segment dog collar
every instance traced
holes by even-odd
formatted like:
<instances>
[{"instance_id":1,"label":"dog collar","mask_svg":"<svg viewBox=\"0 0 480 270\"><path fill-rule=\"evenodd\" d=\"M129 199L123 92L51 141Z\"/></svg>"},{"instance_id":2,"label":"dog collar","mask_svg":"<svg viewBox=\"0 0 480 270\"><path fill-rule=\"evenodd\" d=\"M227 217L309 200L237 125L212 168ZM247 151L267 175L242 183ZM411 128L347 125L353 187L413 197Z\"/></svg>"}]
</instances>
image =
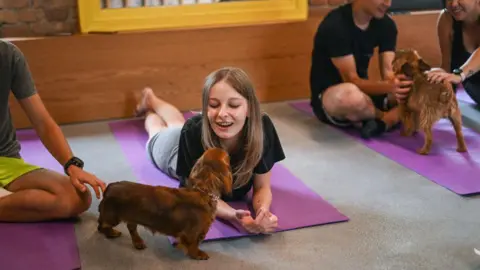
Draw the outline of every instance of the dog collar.
<instances>
[{"instance_id":1,"label":"dog collar","mask_svg":"<svg viewBox=\"0 0 480 270\"><path fill-rule=\"evenodd\" d=\"M196 186L193 188L201 192L206 194L215 201L218 201L219 200L219 196L216 195L210 192L206 192L206 191L202 189L197 186Z\"/></svg>"}]
</instances>

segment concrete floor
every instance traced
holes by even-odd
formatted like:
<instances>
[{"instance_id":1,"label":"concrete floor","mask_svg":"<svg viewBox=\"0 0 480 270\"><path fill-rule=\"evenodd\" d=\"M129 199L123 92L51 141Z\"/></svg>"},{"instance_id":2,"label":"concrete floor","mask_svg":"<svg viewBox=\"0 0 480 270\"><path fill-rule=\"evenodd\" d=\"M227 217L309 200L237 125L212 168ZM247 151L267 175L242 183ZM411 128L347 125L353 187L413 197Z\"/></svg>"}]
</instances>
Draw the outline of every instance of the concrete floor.
<instances>
[{"instance_id":1,"label":"concrete floor","mask_svg":"<svg viewBox=\"0 0 480 270\"><path fill-rule=\"evenodd\" d=\"M204 243L203 248L212 255L210 260L201 262L188 259L170 245L165 236L152 236L141 228L141 234L147 242L148 249L140 251L133 249L124 224L117 227L125 233L123 237L113 240L106 240L96 232L97 201L94 202L89 212L84 214L77 226L77 234L83 270L108 269L122 270L130 269L151 270L166 269L305 269L352 270L407 269L411 270L430 269L458 270L463 269L480 269L480 257L474 254L473 247L480 247L480 199L473 197L466 198L457 195L365 147L339 132L293 109L284 103L263 105L264 110L270 115L275 123L287 156L283 164L325 199L350 218L349 222L283 232L263 239L245 238ZM91 123L62 127L76 154L85 160L87 169L108 182L125 179L136 180L106 123ZM480 118L479 112L465 106L464 110L467 115L465 122L471 124Z\"/></svg>"}]
</instances>

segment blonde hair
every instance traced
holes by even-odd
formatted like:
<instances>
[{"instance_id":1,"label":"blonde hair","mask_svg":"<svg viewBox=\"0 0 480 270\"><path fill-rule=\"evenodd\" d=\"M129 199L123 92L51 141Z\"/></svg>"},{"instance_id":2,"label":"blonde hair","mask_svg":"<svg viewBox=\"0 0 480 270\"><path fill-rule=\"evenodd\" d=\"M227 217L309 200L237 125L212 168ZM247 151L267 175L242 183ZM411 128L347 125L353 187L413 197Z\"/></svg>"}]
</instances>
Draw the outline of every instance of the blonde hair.
<instances>
[{"instance_id":1,"label":"blonde hair","mask_svg":"<svg viewBox=\"0 0 480 270\"><path fill-rule=\"evenodd\" d=\"M223 67L209 74L204 83L202 99L202 113L203 117L202 130L202 144L205 149L216 147L221 147L219 139L213 131L209 122L207 113L210 91L215 84L221 81L226 82L247 100L248 108L248 116L241 133L239 144L243 146L244 156L242 156L243 160L237 164L232 166L232 173L235 180L232 188L237 188L247 184L252 175L254 169L262 157L264 141L262 119L262 114L260 110L260 105L255 93L255 89L249 77L242 69L231 67Z\"/></svg>"}]
</instances>

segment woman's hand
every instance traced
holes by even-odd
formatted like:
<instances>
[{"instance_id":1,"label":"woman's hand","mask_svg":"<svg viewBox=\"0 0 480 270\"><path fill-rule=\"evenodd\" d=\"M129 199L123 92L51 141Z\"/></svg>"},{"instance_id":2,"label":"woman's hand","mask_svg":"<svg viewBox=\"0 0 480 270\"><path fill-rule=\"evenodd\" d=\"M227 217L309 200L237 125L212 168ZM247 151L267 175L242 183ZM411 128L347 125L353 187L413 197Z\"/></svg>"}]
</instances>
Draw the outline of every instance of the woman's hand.
<instances>
[{"instance_id":1,"label":"woman's hand","mask_svg":"<svg viewBox=\"0 0 480 270\"><path fill-rule=\"evenodd\" d=\"M267 211L260 210L255 219L253 219L249 211L243 210L235 210L235 221L244 229L250 233L255 234L266 233L270 233L274 232L277 226L278 222L278 218L274 215Z\"/></svg>"},{"instance_id":2,"label":"woman's hand","mask_svg":"<svg viewBox=\"0 0 480 270\"><path fill-rule=\"evenodd\" d=\"M249 211L238 209L240 210L235 210L235 221L244 229L248 232L254 234L256 234L261 233L262 229L260 225L255 222L255 221L252 217Z\"/></svg>"},{"instance_id":3,"label":"woman's hand","mask_svg":"<svg viewBox=\"0 0 480 270\"><path fill-rule=\"evenodd\" d=\"M447 83L459 84L462 82L462 78L458 75L446 72L442 69L432 69L426 72L426 73L428 81L434 83L449 82Z\"/></svg>"},{"instance_id":4,"label":"woman's hand","mask_svg":"<svg viewBox=\"0 0 480 270\"><path fill-rule=\"evenodd\" d=\"M278 226L278 220L277 216L273 215L270 211L262 208L260 208L257 212L255 222L256 222L263 228L263 232L261 233L271 233L275 232L275 231Z\"/></svg>"}]
</instances>

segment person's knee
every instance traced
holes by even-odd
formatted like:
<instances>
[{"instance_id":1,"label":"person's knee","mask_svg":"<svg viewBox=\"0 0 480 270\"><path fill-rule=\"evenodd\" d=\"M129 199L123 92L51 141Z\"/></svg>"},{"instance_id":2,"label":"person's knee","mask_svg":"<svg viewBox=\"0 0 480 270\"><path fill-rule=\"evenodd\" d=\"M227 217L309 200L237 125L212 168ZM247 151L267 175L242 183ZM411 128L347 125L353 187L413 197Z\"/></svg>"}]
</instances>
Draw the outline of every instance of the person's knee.
<instances>
[{"instance_id":1,"label":"person's knee","mask_svg":"<svg viewBox=\"0 0 480 270\"><path fill-rule=\"evenodd\" d=\"M345 83L341 85L341 87L336 96L337 102L343 107L350 107L358 105L362 103L364 94L361 91L357 86L351 83Z\"/></svg>"},{"instance_id":2,"label":"person's knee","mask_svg":"<svg viewBox=\"0 0 480 270\"><path fill-rule=\"evenodd\" d=\"M91 193L88 189L84 192L77 191L69 182L63 188L63 192L56 194L58 203L55 211L58 218L68 218L77 216L88 210L90 207L92 202Z\"/></svg>"},{"instance_id":3,"label":"person's knee","mask_svg":"<svg viewBox=\"0 0 480 270\"><path fill-rule=\"evenodd\" d=\"M350 118L348 119L354 121L358 118L362 118L365 114L366 115L370 107L367 96L355 85L351 83L345 83L335 86L336 89L332 89L331 94L330 100L324 103L325 107L330 107L331 112L332 111L338 112L345 117ZM355 119L349 119L354 117Z\"/></svg>"}]
</instances>

